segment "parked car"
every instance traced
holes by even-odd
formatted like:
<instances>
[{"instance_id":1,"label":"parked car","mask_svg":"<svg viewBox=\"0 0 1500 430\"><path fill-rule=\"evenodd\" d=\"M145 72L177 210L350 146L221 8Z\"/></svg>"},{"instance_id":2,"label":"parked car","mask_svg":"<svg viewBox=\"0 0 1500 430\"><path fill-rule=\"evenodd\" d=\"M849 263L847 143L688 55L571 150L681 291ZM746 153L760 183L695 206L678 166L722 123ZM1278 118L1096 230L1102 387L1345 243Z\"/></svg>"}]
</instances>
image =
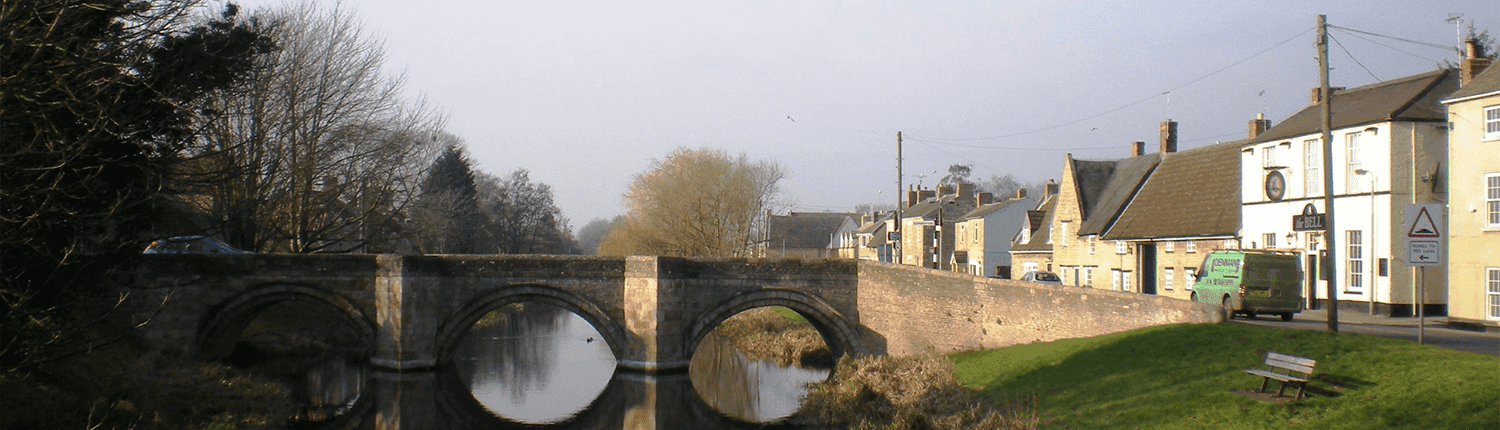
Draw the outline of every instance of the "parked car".
<instances>
[{"instance_id":1,"label":"parked car","mask_svg":"<svg viewBox=\"0 0 1500 430\"><path fill-rule=\"evenodd\" d=\"M1022 281L1043 283L1060 284L1062 283L1061 278L1055 273L1047 271L1031 271L1024 274L1021 279Z\"/></svg>"},{"instance_id":2,"label":"parked car","mask_svg":"<svg viewBox=\"0 0 1500 430\"><path fill-rule=\"evenodd\" d=\"M207 253L234 254L244 254L250 252L237 249L229 245L207 236L197 235L193 236L181 236L159 239L154 241L144 249L143 254L184 254Z\"/></svg>"},{"instance_id":3,"label":"parked car","mask_svg":"<svg viewBox=\"0 0 1500 430\"><path fill-rule=\"evenodd\" d=\"M1258 313L1277 314L1285 321L1291 321L1294 315L1302 310L1302 288L1303 270L1299 259L1293 254L1285 252L1244 250L1246 251L1216 251L1208 254L1198 269L1198 277L1193 286L1192 300L1222 306L1230 319L1237 312L1253 319Z\"/></svg>"}]
</instances>

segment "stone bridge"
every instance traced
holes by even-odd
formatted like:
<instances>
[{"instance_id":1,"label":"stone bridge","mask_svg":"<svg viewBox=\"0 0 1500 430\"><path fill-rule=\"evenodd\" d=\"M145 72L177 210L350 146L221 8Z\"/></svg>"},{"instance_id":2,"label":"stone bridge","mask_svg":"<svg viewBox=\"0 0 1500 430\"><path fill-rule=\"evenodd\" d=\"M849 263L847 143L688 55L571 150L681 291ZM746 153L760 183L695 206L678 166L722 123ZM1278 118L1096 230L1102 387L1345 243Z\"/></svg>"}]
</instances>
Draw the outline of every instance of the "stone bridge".
<instances>
[{"instance_id":1,"label":"stone bridge","mask_svg":"<svg viewBox=\"0 0 1500 430\"><path fill-rule=\"evenodd\" d=\"M289 300L328 304L368 346L373 366L397 370L430 369L447 364L466 331L488 312L513 303L546 303L572 312L589 322L604 338L622 368L647 372L685 370L699 341L725 319L753 307L782 306L800 313L818 330L834 354L875 355L973 349L1104 334L1152 325L1223 320L1216 307L1154 296L997 280L906 266L843 260L740 260L655 257L311 255L146 255L119 279L130 294L122 315L133 323L147 322L140 331L151 345L210 357L227 356L248 324L266 308Z\"/></svg>"}]
</instances>

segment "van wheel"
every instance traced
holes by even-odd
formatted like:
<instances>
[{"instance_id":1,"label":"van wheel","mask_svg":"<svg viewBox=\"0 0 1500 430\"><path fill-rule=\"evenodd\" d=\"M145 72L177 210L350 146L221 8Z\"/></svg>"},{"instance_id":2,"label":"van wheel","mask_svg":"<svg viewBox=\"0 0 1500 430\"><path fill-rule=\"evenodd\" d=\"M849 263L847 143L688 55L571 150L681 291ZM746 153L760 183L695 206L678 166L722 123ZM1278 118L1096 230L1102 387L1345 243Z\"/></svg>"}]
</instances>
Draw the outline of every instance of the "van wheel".
<instances>
[{"instance_id":1,"label":"van wheel","mask_svg":"<svg viewBox=\"0 0 1500 430\"><path fill-rule=\"evenodd\" d=\"M1194 292L1190 294L1190 300L1194 302L1198 302L1198 296L1196 292Z\"/></svg>"},{"instance_id":2,"label":"van wheel","mask_svg":"<svg viewBox=\"0 0 1500 430\"><path fill-rule=\"evenodd\" d=\"M1248 318L1254 319L1257 315L1257 313L1253 311L1246 311L1245 314Z\"/></svg>"},{"instance_id":3,"label":"van wheel","mask_svg":"<svg viewBox=\"0 0 1500 430\"><path fill-rule=\"evenodd\" d=\"M1225 295L1222 301L1222 306L1225 313L1226 320L1233 319L1234 315L1234 310L1232 306L1231 300L1229 296Z\"/></svg>"},{"instance_id":4,"label":"van wheel","mask_svg":"<svg viewBox=\"0 0 1500 430\"><path fill-rule=\"evenodd\" d=\"M1282 320L1283 321L1288 322L1293 321L1293 314L1288 312L1289 313L1281 313L1280 316Z\"/></svg>"}]
</instances>

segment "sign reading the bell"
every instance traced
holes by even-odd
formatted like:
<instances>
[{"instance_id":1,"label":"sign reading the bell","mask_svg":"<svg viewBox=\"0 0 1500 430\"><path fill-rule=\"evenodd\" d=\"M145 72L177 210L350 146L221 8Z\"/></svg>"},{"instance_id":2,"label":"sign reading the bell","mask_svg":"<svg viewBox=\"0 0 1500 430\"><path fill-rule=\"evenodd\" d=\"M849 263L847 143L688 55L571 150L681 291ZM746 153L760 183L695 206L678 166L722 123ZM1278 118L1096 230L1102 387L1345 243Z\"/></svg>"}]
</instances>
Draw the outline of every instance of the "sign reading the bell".
<instances>
[{"instance_id":1,"label":"sign reading the bell","mask_svg":"<svg viewBox=\"0 0 1500 430\"><path fill-rule=\"evenodd\" d=\"M1323 230L1325 225L1326 215L1317 213L1317 209L1312 203L1308 203L1303 209L1302 214L1293 216L1293 231L1312 231Z\"/></svg>"},{"instance_id":2,"label":"sign reading the bell","mask_svg":"<svg viewBox=\"0 0 1500 430\"><path fill-rule=\"evenodd\" d=\"M1406 232L1407 256L1407 266L1438 266L1444 263L1443 249L1445 248L1441 228L1444 211L1444 206L1440 204L1409 204L1404 207L1403 228Z\"/></svg>"}]
</instances>

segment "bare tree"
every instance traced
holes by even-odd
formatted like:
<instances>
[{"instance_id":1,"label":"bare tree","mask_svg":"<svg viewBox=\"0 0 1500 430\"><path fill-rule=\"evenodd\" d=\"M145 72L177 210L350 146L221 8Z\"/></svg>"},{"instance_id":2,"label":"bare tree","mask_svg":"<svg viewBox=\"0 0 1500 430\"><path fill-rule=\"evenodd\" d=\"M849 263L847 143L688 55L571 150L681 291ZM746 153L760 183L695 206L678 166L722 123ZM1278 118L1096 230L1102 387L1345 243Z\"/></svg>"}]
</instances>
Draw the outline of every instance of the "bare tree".
<instances>
[{"instance_id":1,"label":"bare tree","mask_svg":"<svg viewBox=\"0 0 1500 430\"><path fill-rule=\"evenodd\" d=\"M625 217L621 215L608 220L602 218L598 218L591 221L578 230L576 237L579 249L582 254L592 255L596 254L604 238L615 226L620 225L625 222Z\"/></svg>"},{"instance_id":2,"label":"bare tree","mask_svg":"<svg viewBox=\"0 0 1500 430\"><path fill-rule=\"evenodd\" d=\"M324 9L311 2L255 11L252 23L277 41L280 50L264 57L245 84L219 92L204 106L202 144L189 182L187 201L196 202L219 223L217 227L231 244L252 250L302 253L315 252L388 251L397 248L405 207L413 200L422 170L432 158L442 119L421 103L409 103L401 98L402 78L382 74L384 51L380 41L363 32L361 24L347 9Z\"/></svg>"},{"instance_id":3,"label":"bare tree","mask_svg":"<svg viewBox=\"0 0 1500 430\"><path fill-rule=\"evenodd\" d=\"M664 159L654 162L650 170L635 177L625 198L627 210L626 220L607 235L597 251L602 255L644 254L649 255L723 257L744 257L754 255L763 238L767 212L778 203L780 181L787 176L781 164L769 161L751 161L746 155L732 156L720 150L680 148Z\"/></svg>"},{"instance_id":4,"label":"bare tree","mask_svg":"<svg viewBox=\"0 0 1500 430\"><path fill-rule=\"evenodd\" d=\"M518 169L504 179L481 173L477 176L476 181L481 209L487 218L487 232L495 252L503 254L572 254L578 252L566 219L554 202L550 186L530 181L528 170Z\"/></svg>"}]
</instances>

